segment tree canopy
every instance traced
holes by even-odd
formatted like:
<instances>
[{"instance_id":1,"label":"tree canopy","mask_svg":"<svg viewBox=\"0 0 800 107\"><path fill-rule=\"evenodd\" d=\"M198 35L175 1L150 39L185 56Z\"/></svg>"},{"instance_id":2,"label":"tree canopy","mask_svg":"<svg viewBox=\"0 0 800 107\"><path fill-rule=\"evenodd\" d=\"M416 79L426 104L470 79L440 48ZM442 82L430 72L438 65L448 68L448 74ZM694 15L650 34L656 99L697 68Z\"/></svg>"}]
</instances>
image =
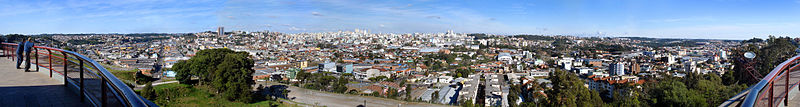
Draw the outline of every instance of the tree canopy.
<instances>
[{"instance_id":1,"label":"tree canopy","mask_svg":"<svg viewBox=\"0 0 800 107\"><path fill-rule=\"evenodd\" d=\"M246 102L254 101L253 94L250 92L252 88L251 85L255 83L252 79L254 61L249 58L249 54L246 52L236 52L229 49L206 49L198 52L195 56L188 60L179 62L175 64L173 69L177 72L176 79L180 81L180 83L187 84L193 84L192 77L200 78L198 79L199 85L207 85L213 88L225 99Z\"/></svg>"},{"instance_id":2,"label":"tree canopy","mask_svg":"<svg viewBox=\"0 0 800 107\"><path fill-rule=\"evenodd\" d=\"M10 35L5 35L4 38L5 41L2 42L16 42L23 41L24 38L25 40L25 36L20 34L8 34Z\"/></svg>"},{"instance_id":3,"label":"tree canopy","mask_svg":"<svg viewBox=\"0 0 800 107\"><path fill-rule=\"evenodd\" d=\"M583 81L576 76L567 72L559 70L550 73L548 79L552 81L552 89L544 92L547 93L549 102L548 105L551 106L581 107L587 107L602 106L603 102L598 93L583 86L584 85Z\"/></svg>"},{"instance_id":4,"label":"tree canopy","mask_svg":"<svg viewBox=\"0 0 800 107\"><path fill-rule=\"evenodd\" d=\"M782 62L797 54L795 51L797 47L796 41L788 37L778 37L770 36L770 38L766 40L766 44L749 44L733 52L733 58L742 58L745 52L752 52L756 54L756 57L749 62L756 62L751 65L756 71L756 76L751 76L745 67L747 60L735 60L737 64L734 69L735 74L733 74L739 81L744 83L751 84L755 83L761 78L752 78L755 77L762 77L770 72ZM760 39L751 39L750 41L760 41Z\"/></svg>"}]
</instances>

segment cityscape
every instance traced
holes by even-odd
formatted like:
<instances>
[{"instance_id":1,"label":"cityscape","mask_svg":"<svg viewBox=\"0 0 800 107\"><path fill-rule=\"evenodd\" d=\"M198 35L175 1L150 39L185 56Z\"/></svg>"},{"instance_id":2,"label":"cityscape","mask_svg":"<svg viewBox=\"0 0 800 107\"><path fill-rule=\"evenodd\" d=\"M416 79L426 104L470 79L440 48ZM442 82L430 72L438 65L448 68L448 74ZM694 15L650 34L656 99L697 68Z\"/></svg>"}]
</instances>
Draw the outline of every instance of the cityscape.
<instances>
[{"instance_id":1,"label":"cityscape","mask_svg":"<svg viewBox=\"0 0 800 107\"><path fill-rule=\"evenodd\" d=\"M470 18L430 22L417 20L443 20L460 15L462 11L450 12L455 15L426 15L450 5L422 9L406 9L443 3L425 0L383 3L401 5L397 7L371 8L358 2L371 3L376 1L261 1L235 0L222 2L212 1L169 1L147 1L104 2L65 8L89 12L106 10L76 8L82 6L102 6L151 5L175 2L174 7L203 4L221 4L225 6L212 16L224 21L214 24L174 22L178 20L203 20L199 19L160 19L164 14L123 12L115 7L105 7L123 14L143 14L155 17L156 23L178 23L182 26L143 23L147 29L137 28L136 22L120 22L116 25L99 24L80 29L24 25L19 28L5 27L0 32L3 42L3 55L0 72L40 72L32 77L19 76L14 78L42 78L34 81L49 81L65 90L64 99L74 98L76 106L183 106L237 107L241 106L300 107L444 107L452 106L471 107L632 107L667 106L671 107L792 106L797 105L798 82L795 78L800 43L796 24L798 15L787 15L774 22L746 20L739 20L748 27L701 28L686 30L650 30L670 26L684 26L677 24L660 24L634 29L601 28L571 27L583 25L583 21L598 21L598 19L564 22L564 26L552 27L537 27L549 24L522 26L516 24L484 21L511 20L524 24L540 22L519 20L511 16L535 14L540 11L524 11L496 16L494 12L486 13L489 18L477 15L466 15L484 19L472 22ZM0 84L0 96L13 96L0 98L0 106L72 106L66 105L38 103L47 101L19 90L40 90L32 83L3 80ZM726 23L727 12L710 14L720 17L709 17L652 21L646 23ZM20 63L33 64L34 71L8 70L14 61L20 70ZM789 14L800 12L800 2L787 0L790 10L780 11ZM383 20L385 12L405 12L385 20L394 21L376 25L373 21ZM116 23L110 20L128 15L87 17L103 22ZM38 17L36 12L17 12L0 16ZM723 10L729 5L753 1L744 0L705 10L710 13ZM517 1L513 3L533 7L550 4L531 1ZM251 13L263 12L270 13L276 10L286 14L260 16ZM207 10L203 8L188 9L174 13L190 13ZM668 2L663 8L681 8L679 3ZM268 8L248 7L266 2ZM336 20L320 18L342 17L349 14L347 19ZM20 4L36 4L41 2L14 1ZM3 25L14 26L14 17ZM763 30L765 24L780 28ZM159 6L144 6L153 10L163 9ZM355 10L364 9L368 12L351 14ZM617 26L598 22L599 27ZM486 1L466 1L466 5ZM20 74L5 73L6 78ZM54 9L48 12L62 12L66 10ZM748 8L735 8L746 13ZM312 12L296 12L307 8ZM625 4L636 4L629 1L620 1ZM468 7L459 5L447 9ZM609 12L610 16L617 16L616 12ZM560 13L565 17L574 13ZM442 26L427 25L450 23ZM291 16L294 12L304 16ZM340 7L345 4L357 7ZM329 25L333 23L347 23L340 25ZM756 6L775 4L761 3ZM90 25L98 22L86 21ZM249 19L268 20L264 22ZM155 12L173 12L161 10Z\"/></svg>"}]
</instances>

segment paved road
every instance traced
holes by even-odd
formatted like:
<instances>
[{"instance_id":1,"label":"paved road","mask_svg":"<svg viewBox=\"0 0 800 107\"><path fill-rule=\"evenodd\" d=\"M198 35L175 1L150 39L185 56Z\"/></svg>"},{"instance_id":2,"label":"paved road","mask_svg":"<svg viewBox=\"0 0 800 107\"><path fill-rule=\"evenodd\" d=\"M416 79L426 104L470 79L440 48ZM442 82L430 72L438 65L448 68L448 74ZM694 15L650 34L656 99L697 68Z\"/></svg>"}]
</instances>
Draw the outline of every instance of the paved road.
<instances>
[{"instance_id":1,"label":"paved road","mask_svg":"<svg viewBox=\"0 0 800 107\"><path fill-rule=\"evenodd\" d=\"M174 80L170 81L167 81L153 82L152 86L162 85L165 84L173 83L177 83L180 81ZM144 85L136 85L136 87L134 89L138 90L143 88L147 85L146 84Z\"/></svg>"},{"instance_id":2,"label":"paved road","mask_svg":"<svg viewBox=\"0 0 800 107\"><path fill-rule=\"evenodd\" d=\"M5 57L0 57L0 106L7 107L32 107L43 106L76 107L87 106L80 102L80 95L69 90L63 85L63 81L51 78L46 74L35 72L25 72L19 69L15 69L15 62Z\"/></svg>"},{"instance_id":3,"label":"paved road","mask_svg":"<svg viewBox=\"0 0 800 107\"><path fill-rule=\"evenodd\" d=\"M153 86L165 84L174 83L180 82L176 80L171 80L173 81L168 81L154 82L152 84ZM147 85L145 85L137 85L137 87L143 87Z\"/></svg>"},{"instance_id":4,"label":"paved road","mask_svg":"<svg viewBox=\"0 0 800 107\"><path fill-rule=\"evenodd\" d=\"M290 90L288 98L295 98L291 101L312 105L335 107L355 107L359 105L363 105L366 100L366 106L369 107L450 107L446 105L412 102L409 102L382 98L363 96L343 94L325 92L321 91L307 89L291 86L287 89Z\"/></svg>"}]
</instances>

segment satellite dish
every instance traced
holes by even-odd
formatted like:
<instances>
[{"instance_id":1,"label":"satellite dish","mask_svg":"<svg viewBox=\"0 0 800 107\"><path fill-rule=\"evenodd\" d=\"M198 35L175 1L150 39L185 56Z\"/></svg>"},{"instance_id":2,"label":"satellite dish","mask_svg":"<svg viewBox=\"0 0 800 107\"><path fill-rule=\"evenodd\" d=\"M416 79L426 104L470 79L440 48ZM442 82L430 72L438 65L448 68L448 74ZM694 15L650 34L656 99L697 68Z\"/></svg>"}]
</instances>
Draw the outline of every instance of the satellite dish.
<instances>
[{"instance_id":1,"label":"satellite dish","mask_svg":"<svg viewBox=\"0 0 800 107\"><path fill-rule=\"evenodd\" d=\"M746 52L745 54L744 52L744 57L750 59L751 59L755 58L755 54L751 52Z\"/></svg>"}]
</instances>

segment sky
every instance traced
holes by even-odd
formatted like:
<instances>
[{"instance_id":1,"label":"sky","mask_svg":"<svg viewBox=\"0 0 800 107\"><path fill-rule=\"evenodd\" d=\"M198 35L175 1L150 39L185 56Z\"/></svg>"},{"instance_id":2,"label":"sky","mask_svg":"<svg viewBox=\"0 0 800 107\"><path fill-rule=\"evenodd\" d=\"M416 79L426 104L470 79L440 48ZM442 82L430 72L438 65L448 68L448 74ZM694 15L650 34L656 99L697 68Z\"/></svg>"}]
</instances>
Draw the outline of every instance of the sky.
<instances>
[{"instance_id":1,"label":"sky","mask_svg":"<svg viewBox=\"0 0 800 107\"><path fill-rule=\"evenodd\" d=\"M756 37L765 38L769 35L798 37L800 30L800 0L226 0L58 0L54 1L38 0L0 0L0 34L85 33L186 33L212 31L221 26L227 30L258 31L273 31L289 33L346 31L357 29L368 30L373 33L430 33L452 31L462 33L569 35L580 36L604 36L613 37L626 36L668 38L739 39L746 39Z\"/></svg>"}]
</instances>

